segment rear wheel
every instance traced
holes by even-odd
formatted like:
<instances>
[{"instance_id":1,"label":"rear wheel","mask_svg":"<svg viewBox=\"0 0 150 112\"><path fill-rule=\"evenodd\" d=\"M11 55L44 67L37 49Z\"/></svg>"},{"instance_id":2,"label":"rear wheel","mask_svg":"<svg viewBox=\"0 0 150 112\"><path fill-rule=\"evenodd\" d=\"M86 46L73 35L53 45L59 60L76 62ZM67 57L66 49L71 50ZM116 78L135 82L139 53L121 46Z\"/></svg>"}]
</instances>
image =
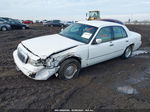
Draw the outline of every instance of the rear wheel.
<instances>
[{"instance_id":1,"label":"rear wheel","mask_svg":"<svg viewBox=\"0 0 150 112\"><path fill-rule=\"evenodd\" d=\"M68 79L66 80L71 79L78 76L81 68L80 62L75 59L71 58L72 59L68 59L62 63L58 72L59 75L57 76L61 79Z\"/></svg>"},{"instance_id":2,"label":"rear wheel","mask_svg":"<svg viewBox=\"0 0 150 112\"><path fill-rule=\"evenodd\" d=\"M2 27L1 30L3 31L7 31L8 30L7 27Z\"/></svg>"},{"instance_id":3,"label":"rear wheel","mask_svg":"<svg viewBox=\"0 0 150 112\"><path fill-rule=\"evenodd\" d=\"M127 59L131 57L132 56L132 52L133 50L131 45L127 47L123 55L121 56L125 59Z\"/></svg>"}]
</instances>

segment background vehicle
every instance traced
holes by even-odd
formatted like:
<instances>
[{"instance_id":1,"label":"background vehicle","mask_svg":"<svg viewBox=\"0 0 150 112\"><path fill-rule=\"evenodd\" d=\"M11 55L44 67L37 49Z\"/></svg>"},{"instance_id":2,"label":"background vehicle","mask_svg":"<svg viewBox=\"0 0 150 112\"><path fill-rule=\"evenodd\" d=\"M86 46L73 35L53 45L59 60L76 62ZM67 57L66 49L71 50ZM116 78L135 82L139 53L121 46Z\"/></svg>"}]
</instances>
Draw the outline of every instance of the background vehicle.
<instances>
[{"instance_id":1,"label":"background vehicle","mask_svg":"<svg viewBox=\"0 0 150 112\"><path fill-rule=\"evenodd\" d=\"M0 17L1 20L3 20L7 22L8 21L12 21L13 19L5 17Z\"/></svg>"},{"instance_id":2,"label":"background vehicle","mask_svg":"<svg viewBox=\"0 0 150 112\"><path fill-rule=\"evenodd\" d=\"M62 27L67 26L59 20L51 20L53 21L48 21L44 23L45 26L49 26L54 27L52 26L57 27Z\"/></svg>"},{"instance_id":3,"label":"background vehicle","mask_svg":"<svg viewBox=\"0 0 150 112\"><path fill-rule=\"evenodd\" d=\"M28 24L33 24L33 21L29 20L26 20L21 23Z\"/></svg>"},{"instance_id":4,"label":"background vehicle","mask_svg":"<svg viewBox=\"0 0 150 112\"><path fill-rule=\"evenodd\" d=\"M85 19L90 20L100 20L100 11L88 11L90 12L86 13L86 17L88 17Z\"/></svg>"},{"instance_id":5,"label":"background vehicle","mask_svg":"<svg viewBox=\"0 0 150 112\"><path fill-rule=\"evenodd\" d=\"M73 21L68 21L63 23L66 24L64 25L68 26L74 23Z\"/></svg>"},{"instance_id":6,"label":"background vehicle","mask_svg":"<svg viewBox=\"0 0 150 112\"><path fill-rule=\"evenodd\" d=\"M40 23L40 20L36 20L35 23Z\"/></svg>"},{"instance_id":7,"label":"background vehicle","mask_svg":"<svg viewBox=\"0 0 150 112\"><path fill-rule=\"evenodd\" d=\"M2 18L5 20L5 24L9 24L10 25L12 29L28 29L29 27L29 26L22 23L18 20L13 19L9 18Z\"/></svg>"},{"instance_id":8,"label":"background vehicle","mask_svg":"<svg viewBox=\"0 0 150 112\"><path fill-rule=\"evenodd\" d=\"M38 80L46 80L54 74L62 79L70 79L75 77L79 75L80 69L117 57L121 56L126 59L131 57L133 51L137 49L141 46L141 35L135 32L129 31L127 27L123 25L117 23L101 21L85 21L83 22L79 22L71 25L65 29L59 34L49 35L31 39L23 41L19 44L17 49L13 53L14 60L18 68L27 76L33 79Z\"/></svg>"},{"instance_id":9,"label":"background vehicle","mask_svg":"<svg viewBox=\"0 0 150 112\"><path fill-rule=\"evenodd\" d=\"M43 24L45 26L50 26L50 25L52 21L44 21Z\"/></svg>"},{"instance_id":10,"label":"background vehicle","mask_svg":"<svg viewBox=\"0 0 150 112\"><path fill-rule=\"evenodd\" d=\"M1 20L0 21L0 30L3 31L11 30L11 26L10 25L5 23L5 21Z\"/></svg>"},{"instance_id":11,"label":"background vehicle","mask_svg":"<svg viewBox=\"0 0 150 112\"><path fill-rule=\"evenodd\" d=\"M42 20L41 23L43 23L43 24L47 22L49 20Z\"/></svg>"},{"instance_id":12,"label":"background vehicle","mask_svg":"<svg viewBox=\"0 0 150 112\"><path fill-rule=\"evenodd\" d=\"M114 19L104 19L100 18L100 11L88 11L90 12L86 13L86 17L88 18L85 18L89 21L95 20L104 21L112 22L122 24L123 26L124 23L118 20Z\"/></svg>"}]
</instances>

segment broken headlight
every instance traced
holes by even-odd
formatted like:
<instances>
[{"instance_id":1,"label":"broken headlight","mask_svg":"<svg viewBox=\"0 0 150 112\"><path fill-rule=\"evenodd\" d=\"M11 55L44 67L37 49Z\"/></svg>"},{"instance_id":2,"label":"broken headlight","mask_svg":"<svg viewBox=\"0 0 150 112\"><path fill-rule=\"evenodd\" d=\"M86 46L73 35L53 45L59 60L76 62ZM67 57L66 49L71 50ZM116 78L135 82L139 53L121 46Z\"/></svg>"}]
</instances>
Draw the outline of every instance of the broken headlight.
<instances>
[{"instance_id":1,"label":"broken headlight","mask_svg":"<svg viewBox=\"0 0 150 112\"><path fill-rule=\"evenodd\" d=\"M46 61L46 66L52 68L56 67L58 65L58 61L56 59L52 58L48 59Z\"/></svg>"},{"instance_id":2,"label":"broken headlight","mask_svg":"<svg viewBox=\"0 0 150 112\"><path fill-rule=\"evenodd\" d=\"M28 59L28 63L34 66L43 66L43 62L40 60L34 60L30 58Z\"/></svg>"}]
</instances>

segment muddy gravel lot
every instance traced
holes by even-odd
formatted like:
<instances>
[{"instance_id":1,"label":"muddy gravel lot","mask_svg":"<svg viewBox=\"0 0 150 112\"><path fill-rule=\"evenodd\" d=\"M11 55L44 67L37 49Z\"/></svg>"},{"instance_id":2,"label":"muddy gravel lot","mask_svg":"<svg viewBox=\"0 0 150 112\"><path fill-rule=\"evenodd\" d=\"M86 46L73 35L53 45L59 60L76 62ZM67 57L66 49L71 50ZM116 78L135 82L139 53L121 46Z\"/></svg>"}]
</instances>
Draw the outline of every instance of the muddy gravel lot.
<instances>
[{"instance_id":1,"label":"muddy gravel lot","mask_svg":"<svg viewBox=\"0 0 150 112\"><path fill-rule=\"evenodd\" d=\"M142 34L142 38L143 44L139 52L135 52L133 57L127 60L124 60L120 58L113 59L87 68L82 70L78 78L66 81L53 77L46 81L35 81L26 77L20 72L16 71L12 56L13 51L15 50L18 44L23 40L39 36L47 35L57 33L62 29L58 28L43 27L42 25L32 25L30 30L16 30L4 32L0 32L0 112L3 109L14 111L40 111L58 111L58 109L74 109L78 110L87 109L87 111L94 111L99 112L103 109L108 111L109 110L124 109L124 111L128 111L128 109L139 110L139 111L144 110L150 109L150 46L150 26L138 25L132 25L128 26L130 30L138 32Z\"/></svg>"}]
</instances>

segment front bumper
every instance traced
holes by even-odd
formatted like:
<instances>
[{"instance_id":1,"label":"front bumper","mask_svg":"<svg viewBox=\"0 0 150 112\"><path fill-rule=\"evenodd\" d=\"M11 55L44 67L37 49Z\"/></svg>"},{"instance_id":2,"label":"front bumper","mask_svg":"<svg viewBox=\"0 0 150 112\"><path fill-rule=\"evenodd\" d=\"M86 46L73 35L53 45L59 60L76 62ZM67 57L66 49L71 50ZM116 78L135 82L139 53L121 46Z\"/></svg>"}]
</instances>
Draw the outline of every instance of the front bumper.
<instances>
[{"instance_id":1,"label":"front bumper","mask_svg":"<svg viewBox=\"0 0 150 112\"><path fill-rule=\"evenodd\" d=\"M16 49L13 53L13 55L14 61L16 65L19 69L20 70L24 73L22 74L24 74L30 78L36 80L46 80L50 77L57 72L58 68L57 67L55 68L51 68L53 69L46 68L43 66L39 66L37 67L27 63L26 64L22 62L19 58L17 54L17 50Z\"/></svg>"}]
</instances>

